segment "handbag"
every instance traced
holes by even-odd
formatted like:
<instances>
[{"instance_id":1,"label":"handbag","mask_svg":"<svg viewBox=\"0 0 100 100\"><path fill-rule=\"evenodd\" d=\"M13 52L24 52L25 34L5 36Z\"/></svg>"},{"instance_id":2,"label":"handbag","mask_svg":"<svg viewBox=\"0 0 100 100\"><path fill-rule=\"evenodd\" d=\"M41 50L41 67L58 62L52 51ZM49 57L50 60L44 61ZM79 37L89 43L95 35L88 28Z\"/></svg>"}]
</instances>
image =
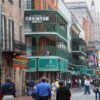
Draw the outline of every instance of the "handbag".
<instances>
[{"instance_id":1,"label":"handbag","mask_svg":"<svg viewBox=\"0 0 100 100\"><path fill-rule=\"evenodd\" d=\"M98 90L98 88L94 86L93 88L93 92L99 91Z\"/></svg>"}]
</instances>

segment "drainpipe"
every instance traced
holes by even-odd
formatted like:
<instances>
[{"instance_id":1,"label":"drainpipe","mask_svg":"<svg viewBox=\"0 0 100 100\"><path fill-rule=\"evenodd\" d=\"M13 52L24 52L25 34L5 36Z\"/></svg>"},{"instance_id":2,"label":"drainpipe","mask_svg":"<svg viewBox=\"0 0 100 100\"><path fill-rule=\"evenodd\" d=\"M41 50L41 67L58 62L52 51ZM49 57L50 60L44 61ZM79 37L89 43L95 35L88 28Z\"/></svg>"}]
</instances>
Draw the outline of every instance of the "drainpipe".
<instances>
[{"instance_id":1,"label":"drainpipe","mask_svg":"<svg viewBox=\"0 0 100 100\"><path fill-rule=\"evenodd\" d=\"M1 26L2 28L1 24L2 26L1 19L1 0L0 1L0 87L1 85L1 80L2 68L2 31L1 28L2 30Z\"/></svg>"}]
</instances>

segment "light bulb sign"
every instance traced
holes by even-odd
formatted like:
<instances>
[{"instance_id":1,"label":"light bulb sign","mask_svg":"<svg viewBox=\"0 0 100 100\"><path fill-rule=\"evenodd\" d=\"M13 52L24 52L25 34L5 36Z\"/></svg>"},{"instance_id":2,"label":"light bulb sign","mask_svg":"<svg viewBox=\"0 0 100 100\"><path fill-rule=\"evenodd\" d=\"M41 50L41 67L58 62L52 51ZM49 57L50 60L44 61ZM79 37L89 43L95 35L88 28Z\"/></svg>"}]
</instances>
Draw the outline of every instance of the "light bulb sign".
<instances>
[{"instance_id":1,"label":"light bulb sign","mask_svg":"<svg viewBox=\"0 0 100 100\"><path fill-rule=\"evenodd\" d=\"M16 56L13 60L13 67L17 68L15 67L17 67L21 69L27 68L27 64L29 60L27 60L29 59L23 56Z\"/></svg>"},{"instance_id":2,"label":"light bulb sign","mask_svg":"<svg viewBox=\"0 0 100 100\"><path fill-rule=\"evenodd\" d=\"M31 16L27 16L25 17L25 21L31 21L33 23L37 23L48 22L49 20L49 16L39 15L33 15Z\"/></svg>"}]
</instances>

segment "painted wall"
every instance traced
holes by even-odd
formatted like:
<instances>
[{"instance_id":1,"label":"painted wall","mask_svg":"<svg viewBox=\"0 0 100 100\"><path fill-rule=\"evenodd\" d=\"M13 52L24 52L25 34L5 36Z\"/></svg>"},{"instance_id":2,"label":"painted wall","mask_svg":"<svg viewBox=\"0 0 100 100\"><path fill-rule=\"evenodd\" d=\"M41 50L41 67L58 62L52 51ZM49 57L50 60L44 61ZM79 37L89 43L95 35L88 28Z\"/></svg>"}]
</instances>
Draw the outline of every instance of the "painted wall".
<instances>
[{"instance_id":1,"label":"painted wall","mask_svg":"<svg viewBox=\"0 0 100 100\"><path fill-rule=\"evenodd\" d=\"M58 6L58 4L57 0L34 0L35 6L36 11L37 10L39 10L42 9L40 10L46 9L50 9L57 10Z\"/></svg>"}]
</instances>

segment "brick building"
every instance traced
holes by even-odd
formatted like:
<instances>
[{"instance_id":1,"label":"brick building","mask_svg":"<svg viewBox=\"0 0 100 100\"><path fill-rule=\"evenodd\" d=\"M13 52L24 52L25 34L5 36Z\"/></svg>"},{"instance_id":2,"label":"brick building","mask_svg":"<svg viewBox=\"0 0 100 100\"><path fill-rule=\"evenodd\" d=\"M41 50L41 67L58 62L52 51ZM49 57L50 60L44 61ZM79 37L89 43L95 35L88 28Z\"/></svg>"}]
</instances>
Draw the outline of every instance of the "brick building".
<instances>
[{"instance_id":1,"label":"brick building","mask_svg":"<svg viewBox=\"0 0 100 100\"><path fill-rule=\"evenodd\" d=\"M20 95L22 91L21 88L22 90L22 73L23 71L18 68L14 68L13 65L14 54L17 52L21 52L24 53L25 47L25 43L23 31L22 27L23 21L23 0L0 0L1 2L1 23L0 23L2 28L0 30L1 30L1 34L2 34L0 37L2 40L2 82L5 82L6 77L11 77L11 80L15 82L16 83L17 91L17 95Z\"/></svg>"}]
</instances>

